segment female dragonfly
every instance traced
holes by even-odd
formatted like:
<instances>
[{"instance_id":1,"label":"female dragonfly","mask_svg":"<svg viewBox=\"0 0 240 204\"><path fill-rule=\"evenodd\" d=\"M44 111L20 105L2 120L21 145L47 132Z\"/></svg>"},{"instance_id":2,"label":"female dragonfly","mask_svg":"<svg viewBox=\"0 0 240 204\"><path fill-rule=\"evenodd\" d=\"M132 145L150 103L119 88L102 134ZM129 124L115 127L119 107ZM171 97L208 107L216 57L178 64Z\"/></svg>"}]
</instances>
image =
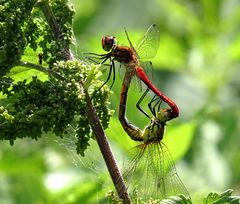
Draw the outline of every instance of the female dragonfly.
<instances>
[{"instance_id":1,"label":"female dragonfly","mask_svg":"<svg viewBox=\"0 0 240 204\"><path fill-rule=\"evenodd\" d=\"M130 188L137 185L137 189L140 196L147 198L162 199L172 196L176 196L182 193L185 197L190 198L188 191L177 174L173 160L167 147L162 141L164 134L164 129L167 122L175 117L171 109L168 108L160 109L161 100L155 96L149 103L149 107L153 116L150 122L143 131L139 128L129 122L126 116L126 108L128 88L128 84L130 83L131 79L126 71L122 86L119 110L119 119L125 131L129 136L133 140L142 142L142 144L138 145L130 163L127 166L126 170L123 175L128 183L131 183Z\"/></svg>"}]
</instances>

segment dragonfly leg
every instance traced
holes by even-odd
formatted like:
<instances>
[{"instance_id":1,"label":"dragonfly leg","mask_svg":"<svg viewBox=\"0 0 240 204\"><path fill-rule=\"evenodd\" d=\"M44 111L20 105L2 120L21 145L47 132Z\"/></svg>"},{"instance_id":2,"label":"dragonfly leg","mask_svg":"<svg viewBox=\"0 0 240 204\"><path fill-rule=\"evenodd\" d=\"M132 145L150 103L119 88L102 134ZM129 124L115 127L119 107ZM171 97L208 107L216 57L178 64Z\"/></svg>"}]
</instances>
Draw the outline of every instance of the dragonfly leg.
<instances>
[{"instance_id":1,"label":"dragonfly leg","mask_svg":"<svg viewBox=\"0 0 240 204\"><path fill-rule=\"evenodd\" d=\"M156 115L153 107L152 108L152 103L157 99L156 96L157 95L154 95L150 102L149 101L148 106L151 112L154 116Z\"/></svg>"},{"instance_id":2,"label":"dragonfly leg","mask_svg":"<svg viewBox=\"0 0 240 204\"><path fill-rule=\"evenodd\" d=\"M100 57L90 56L86 58L92 61L97 64L99 64L99 62L95 61L98 60L102 60L100 63L101 64L102 64L107 61L110 57L108 56ZM94 60L95 58L96 60Z\"/></svg>"},{"instance_id":3,"label":"dragonfly leg","mask_svg":"<svg viewBox=\"0 0 240 204\"><path fill-rule=\"evenodd\" d=\"M88 53L84 53L90 55L86 57L87 59L95 63L96 64L102 64L108 60L109 58L110 60L111 55L109 53L105 54ZM96 60L102 60L100 63Z\"/></svg>"},{"instance_id":4,"label":"dragonfly leg","mask_svg":"<svg viewBox=\"0 0 240 204\"><path fill-rule=\"evenodd\" d=\"M89 55L101 57L104 57L108 55L108 53L106 54L100 54L94 53L88 52L90 53L85 53L83 54Z\"/></svg>"},{"instance_id":5,"label":"dragonfly leg","mask_svg":"<svg viewBox=\"0 0 240 204\"><path fill-rule=\"evenodd\" d=\"M91 61L92 62L96 64L98 64L98 62L94 60L94 59L90 57L86 57L86 59Z\"/></svg>"},{"instance_id":6,"label":"dragonfly leg","mask_svg":"<svg viewBox=\"0 0 240 204\"><path fill-rule=\"evenodd\" d=\"M140 107L140 104L143 100L148 92L149 92L149 88L146 89L146 90L140 98L137 103L136 106L143 114L149 118L151 117Z\"/></svg>"},{"instance_id":7,"label":"dragonfly leg","mask_svg":"<svg viewBox=\"0 0 240 204\"><path fill-rule=\"evenodd\" d=\"M111 57L110 60L110 68L108 76L105 82L95 91L94 92L92 95L92 99L96 93L108 82L111 76L112 71L113 69L114 71L113 70L114 74L115 75L115 67L113 67L113 63L111 63L112 59L111 61ZM114 75L114 81L115 80L115 76ZM112 82L112 84L111 87L113 84Z\"/></svg>"},{"instance_id":8,"label":"dragonfly leg","mask_svg":"<svg viewBox=\"0 0 240 204\"><path fill-rule=\"evenodd\" d=\"M110 57L110 69L114 70L113 71L113 78L112 83L110 87L110 90L114 84L115 80L115 75L116 77L115 70L115 66L114 59L113 61Z\"/></svg>"},{"instance_id":9,"label":"dragonfly leg","mask_svg":"<svg viewBox=\"0 0 240 204\"><path fill-rule=\"evenodd\" d=\"M154 95L150 102L149 101L148 106L152 114L156 117L157 112L161 111L160 110L160 107L162 102L161 98L160 98L156 95ZM156 106L159 106L157 107L158 109L156 112ZM153 107L152 104L154 103L155 102L155 103ZM156 102L154 101L158 101Z\"/></svg>"}]
</instances>

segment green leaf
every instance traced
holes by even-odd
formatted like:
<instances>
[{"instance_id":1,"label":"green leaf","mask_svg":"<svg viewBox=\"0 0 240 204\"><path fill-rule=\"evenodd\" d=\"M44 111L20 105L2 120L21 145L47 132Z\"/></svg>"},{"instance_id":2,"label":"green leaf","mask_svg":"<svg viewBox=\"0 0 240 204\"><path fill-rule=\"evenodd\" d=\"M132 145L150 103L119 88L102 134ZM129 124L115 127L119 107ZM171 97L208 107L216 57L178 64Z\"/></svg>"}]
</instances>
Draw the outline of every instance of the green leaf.
<instances>
[{"instance_id":1,"label":"green leaf","mask_svg":"<svg viewBox=\"0 0 240 204\"><path fill-rule=\"evenodd\" d=\"M190 198L186 198L184 195L180 195L178 196L172 196L168 199L163 199L165 200L160 201L160 204L192 204L192 200L191 202Z\"/></svg>"},{"instance_id":2,"label":"green leaf","mask_svg":"<svg viewBox=\"0 0 240 204\"><path fill-rule=\"evenodd\" d=\"M232 189L229 189L220 194L218 193L210 193L204 200L203 204L225 204L223 203L228 204L228 203L231 204L239 204L240 202L240 197L238 196L233 196L231 195L233 191Z\"/></svg>"}]
</instances>

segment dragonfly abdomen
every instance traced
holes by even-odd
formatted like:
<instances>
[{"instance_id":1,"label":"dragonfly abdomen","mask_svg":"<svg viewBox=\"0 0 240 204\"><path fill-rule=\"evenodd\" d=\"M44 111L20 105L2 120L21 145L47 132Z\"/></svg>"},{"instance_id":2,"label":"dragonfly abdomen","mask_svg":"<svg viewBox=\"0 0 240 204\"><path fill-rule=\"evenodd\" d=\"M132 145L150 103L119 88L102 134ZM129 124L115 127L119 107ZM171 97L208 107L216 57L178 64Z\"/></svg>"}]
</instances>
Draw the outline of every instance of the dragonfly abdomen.
<instances>
[{"instance_id":1,"label":"dragonfly abdomen","mask_svg":"<svg viewBox=\"0 0 240 204\"><path fill-rule=\"evenodd\" d=\"M122 126L125 131L129 136L132 140L139 141L143 141L143 134L141 130L137 127L133 125L127 120L126 115L126 104L128 89L129 84L130 86L131 78L131 74L130 72L126 72L122 86L120 101L118 117L119 117L119 120L122 125Z\"/></svg>"},{"instance_id":2,"label":"dragonfly abdomen","mask_svg":"<svg viewBox=\"0 0 240 204\"><path fill-rule=\"evenodd\" d=\"M172 111L172 118L175 118L179 116L179 110L175 102L173 101L169 98L156 88L148 78L146 74L142 68L143 67L137 66L139 67L136 67L137 72L136 72L138 76L147 86L148 87L158 96L171 107Z\"/></svg>"},{"instance_id":3,"label":"dragonfly abdomen","mask_svg":"<svg viewBox=\"0 0 240 204\"><path fill-rule=\"evenodd\" d=\"M122 127L123 127L125 131L132 140L137 141L143 141L143 135L141 130L135 126L131 124L131 123L127 121L124 123L123 124L121 120Z\"/></svg>"}]
</instances>

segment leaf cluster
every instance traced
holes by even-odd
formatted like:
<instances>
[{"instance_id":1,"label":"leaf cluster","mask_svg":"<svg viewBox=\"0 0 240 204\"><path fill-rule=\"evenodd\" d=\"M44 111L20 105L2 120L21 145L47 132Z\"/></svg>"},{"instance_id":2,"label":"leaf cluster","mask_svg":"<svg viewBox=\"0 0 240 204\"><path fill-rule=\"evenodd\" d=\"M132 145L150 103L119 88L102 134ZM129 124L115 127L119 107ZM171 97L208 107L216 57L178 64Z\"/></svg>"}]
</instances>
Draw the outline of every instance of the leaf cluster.
<instances>
[{"instance_id":1,"label":"leaf cluster","mask_svg":"<svg viewBox=\"0 0 240 204\"><path fill-rule=\"evenodd\" d=\"M77 124L74 128L74 135L77 139L77 152L82 155L89 144L89 138L94 138L89 123L86 112L87 107L85 98L84 89L92 93L99 88L99 82L97 79L99 72L97 67L83 62L79 60L73 60L69 47L73 42L72 22L74 13L73 8L69 0L22 0L2 0L0 7L0 89L2 96L0 103L0 139L8 140L12 145L17 138L22 138L29 137L36 140L41 137L43 133L52 132L56 135L61 137L66 136L70 133L69 127L72 123ZM108 107L109 103L108 99L110 91L105 87L96 93L93 100L97 113L104 128L108 127L111 112ZM28 76L23 80L14 80L12 68L19 69L18 65L39 70L49 75L44 80L38 76ZM36 61L33 56L27 56L30 49L36 53L35 58L40 54L44 63L48 65L48 68L32 63ZM22 62L22 59L30 59L31 62Z\"/></svg>"},{"instance_id":2,"label":"leaf cluster","mask_svg":"<svg viewBox=\"0 0 240 204\"><path fill-rule=\"evenodd\" d=\"M161 200L155 200L151 199L147 201L145 201L139 196L138 192L135 191L132 195L132 203L135 204L191 204L193 203L190 198L186 198L186 197L182 195L176 196L171 196L167 199ZM204 198L202 203L205 204L224 204L222 203L229 204L238 204L240 201L240 197L238 196L232 196L233 190L229 189L221 193L209 193L206 198ZM111 190L107 195L108 198L110 203L113 204L118 204L122 203Z\"/></svg>"},{"instance_id":3,"label":"leaf cluster","mask_svg":"<svg viewBox=\"0 0 240 204\"><path fill-rule=\"evenodd\" d=\"M27 45L27 37L25 37L25 30L24 25L26 21L27 21L36 1L30 0L25 0L21 1L15 0L10 1L6 0L2 0L0 7L0 66L6 69L1 69L0 74L2 75L8 72L12 65L17 61L19 61L24 51L24 49Z\"/></svg>"},{"instance_id":4,"label":"leaf cluster","mask_svg":"<svg viewBox=\"0 0 240 204\"><path fill-rule=\"evenodd\" d=\"M0 7L0 64L1 70L0 72L1 76L9 72L10 69L20 61L26 47L29 47L36 51L42 52L44 62L45 60L51 67L57 60L67 59L66 54L70 44L73 42L72 31L72 22L74 11L72 6L69 1L55 0L50 2L47 0L36 1L38 0L10 0L12 1L2 0Z\"/></svg>"},{"instance_id":5,"label":"leaf cluster","mask_svg":"<svg viewBox=\"0 0 240 204\"><path fill-rule=\"evenodd\" d=\"M36 139L40 138L43 132L53 131L57 136L63 137L69 134L68 129L69 125L74 122L78 124L74 136L78 138L77 147L78 153L82 154L88 145L88 142L92 134L86 113L86 107L85 96L83 92L83 88L79 82L84 82L87 78L88 72L92 69L96 69L96 67L88 65L80 61L69 61L65 62L61 61L54 64L53 71L57 73L61 76L61 79L57 79L53 77L46 81L41 81L37 76L33 76L31 82L27 83L27 80L21 81L11 86L6 93L8 102L8 107L1 106L0 113L0 136L2 140L9 140L12 145L17 138L30 137ZM98 93L94 102L98 114L104 128L107 128L111 113L107 106L109 103L108 99L109 91L106 87ZM94 87L89 87L89 89L94 89Z\"/></svg>"}]
</instances>

